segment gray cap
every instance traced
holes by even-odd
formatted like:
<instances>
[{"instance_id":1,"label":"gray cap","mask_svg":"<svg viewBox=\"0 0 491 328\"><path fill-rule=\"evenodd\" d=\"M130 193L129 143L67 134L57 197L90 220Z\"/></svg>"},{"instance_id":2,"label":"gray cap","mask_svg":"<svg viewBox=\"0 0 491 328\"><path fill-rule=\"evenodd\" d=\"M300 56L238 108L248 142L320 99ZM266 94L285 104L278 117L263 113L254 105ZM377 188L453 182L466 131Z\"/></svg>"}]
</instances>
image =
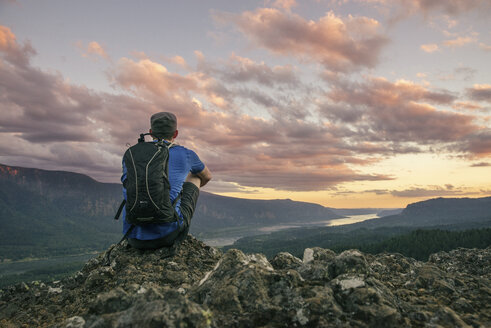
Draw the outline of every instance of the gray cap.
<instances>
[{"instance_id":1,"label":"gray cap","mask_svg":"<svg viewBox=\"0 0 491 328\"><path fill-rule=\"evenodd\" d=\"M150 122L151 126L152 134L155 137L159 138L168 137L172 135L177 129L177 120L176 116L172 113L168 112L160 112L151 116Z\"/></svg>"}]
</instances>

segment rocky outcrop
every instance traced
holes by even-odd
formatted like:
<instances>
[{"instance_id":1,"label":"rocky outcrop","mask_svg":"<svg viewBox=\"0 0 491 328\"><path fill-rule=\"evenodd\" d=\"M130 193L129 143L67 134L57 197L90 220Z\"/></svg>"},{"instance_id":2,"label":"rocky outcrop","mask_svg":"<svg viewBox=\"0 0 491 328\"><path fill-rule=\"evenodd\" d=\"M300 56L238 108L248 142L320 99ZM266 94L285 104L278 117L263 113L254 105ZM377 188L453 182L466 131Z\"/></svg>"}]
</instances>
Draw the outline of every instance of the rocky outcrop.
<instances>
[{"instance_id":1,"label":"rocky outcrop","mask_svg":"<svg viewBox=\"0 0 491 328\"><path fill-rule=\"evenodd\" d=\"M109 266L105 263L103 254L89 261L79 273L64 280L47 284L38 282L22 283L0 291L0 327L76 327L80 328L113 327L487 327L491 326L491 249L459 249L446 253L436 253L425 263L397 254L371 255L352 250L336 254L330 250L318 248L306 249L302 260L287 253L280 253L270 260L260 254L245 254L237 250L230 250L224 254L190 236L177 247L152 251L138 251L123 244L112 251Z\"/></svg>"}]
</instances>

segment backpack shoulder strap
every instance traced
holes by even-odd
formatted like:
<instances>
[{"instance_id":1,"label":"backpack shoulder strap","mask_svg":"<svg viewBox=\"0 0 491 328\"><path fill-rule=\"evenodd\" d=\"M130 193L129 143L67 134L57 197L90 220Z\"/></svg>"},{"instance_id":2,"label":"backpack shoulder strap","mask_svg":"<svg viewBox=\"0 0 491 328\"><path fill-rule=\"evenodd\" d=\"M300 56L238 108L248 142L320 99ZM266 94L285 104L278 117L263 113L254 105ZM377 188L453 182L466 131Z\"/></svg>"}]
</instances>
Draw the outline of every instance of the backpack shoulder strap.
<instances>
[{"instance_id":1,"label":"backpack shoulder strap","mask_svg":"<svg viewBox=\"0 0 491 328\"><path fill-rule=\"evenodd\" d=\"M172 204L173 208L174 206L174 209L177 203L182 197L182 192L183 194L182 188L181 190L174 200Z\"/></svg>"},{"instance_id":2,"label":"backpack shoulder strap","mask_svg":"<svg viewBox=\"0 0 491 328\"><path fill-rule=\"evenodd\" d=\"M114 220L118 220L120 216L126 202L126 201L124 198L120 205L114 218Z\"/></svg>"},{"instance_id":3,"label":"backpack shoulder strap","mask_svg":"<svg viewBox=\"0 0 491 328\"><path fill-rule=\"evenodd\" d=\"M169 149L176 146L179 146L179 144L174 142L169 142L171 143L167 144L167 146Z\"/></svg>"}]
</instances>

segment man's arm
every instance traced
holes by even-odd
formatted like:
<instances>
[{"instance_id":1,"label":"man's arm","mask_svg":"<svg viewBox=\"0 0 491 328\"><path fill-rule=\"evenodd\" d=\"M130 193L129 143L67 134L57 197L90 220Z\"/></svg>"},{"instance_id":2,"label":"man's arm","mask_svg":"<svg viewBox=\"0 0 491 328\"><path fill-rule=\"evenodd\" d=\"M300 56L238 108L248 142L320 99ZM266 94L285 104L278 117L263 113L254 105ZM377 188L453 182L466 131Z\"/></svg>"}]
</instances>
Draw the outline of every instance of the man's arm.
<instances>
[{"instance_id":1,"label":"man's arm","mask_svg":"<svg viewBox=\"0 0 491 328\"><path fill-rule=\"evenodd\" d=\"M194 174L190 172L186 178L186 182L190 182L194 184L198 187L202 187L208 183L212 178L212 175L209 169L205 166L203 170L201 172L195 173Z\"/></svg>"},{"instance_id":2,"label":"man's arm","mask_svg":"<svg viewBox=\"0 0 491 328\"><path fill-rule=\"evenodd\" d=\"M205 166L203 170L195 175L200 179L200 187L202 187L208 183L212 178L212 175L209 169Z\"/></svg>"}]
</instances>

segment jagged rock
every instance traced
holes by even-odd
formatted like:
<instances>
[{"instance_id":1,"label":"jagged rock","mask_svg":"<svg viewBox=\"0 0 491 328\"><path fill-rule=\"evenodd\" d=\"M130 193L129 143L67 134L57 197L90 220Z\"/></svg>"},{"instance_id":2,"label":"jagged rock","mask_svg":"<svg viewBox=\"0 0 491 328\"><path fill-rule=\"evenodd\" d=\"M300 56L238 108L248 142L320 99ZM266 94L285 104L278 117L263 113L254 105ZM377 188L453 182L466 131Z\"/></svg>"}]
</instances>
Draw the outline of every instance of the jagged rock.
<instances>
[{"instance_id":1,"label":"jagged rock","mask_svg":"<svg viewBox=\"0 0 491 328\"><path fill-rule=\"evenodd\" d=\"M330 250L317 247L314 248L308 248L304 250L303 261L303 265L297 269L302 276L302 277L308 280L312 281L316 281L322 284L332 279L332 264L336 256L334 252Z\"/></svg>"},{"instance_id":2,"label":"jagged rock","mask_svg":"<svg viewBox=\"0 0 491 328\"><path fill-rule=\"evenodd\" d=\"M275 271L263 254L246 255L238 250L229 250L218 263L216 267L201 280L198 287L193 293L194 300L209 307L213 313L217 313L216 322L224 326L233 326L236 321L240 325L253 327L262 326L274 322L286 324L293 324L305 321L305 317L302 313L303 300L299 292L295 287L299 285L302 279L299 274L292 270L285 274L281 274ZM296 314L291 316L292 310ZM249 315L244 316L245 312Z\"/></svg>"},{"instance_id":3,"label":"jagged rock","mask_svg":"<svg viewBox=\"0 0 491 328\"><path fill-rule=\"evenodd\" d=\"M76 328L119 327L446 327L491 327L491 249L460 249L431 255L429 261L425 263L397 254L364 254L356 250L345 251L337 255L329 249L306 248L302 261L288 253L279 253L270 261L262 254L245 254L237 250L230 250L224 254L190 236L177 247L148 251L135 250L125 244L114 247L106 266L106 252L89 261L80 272L61 281L46 284L38 282L23 283L0 290L0 327L69 327Z\"/></svg>"},{"instance_id":4,"label":"jagged rock","mask_svg":"<svg viewBox=\"0 0 491 328\"><path fill-rule=\"evenodd\" d=\"M103 314L117 312L127 309L131 303L130 298L125 290L119 287L114 289L113 289L108 292L99 294L94 302L89 305L89 313L99 314Z\"/></svg>"},{"instance_id":5,"label":"jagged rock","mask_svg":"<svg viewBox=\"0 0 491 328\"><path fill-rule=\"evenodd\" d=\"M289 253L285 252L281 252L276 255L270 262L274 269L278 270L289 269L296 269L300 266L302 265L302 261L298 258Z\"/></svg>"},{"instance_id":6,"label":"jagged rock","mask_svg":"<svg viewBox=\"0 0 491 328\"><path fill-rule=\"evenodd\" d=\"M465 323L451 308L444 306L437 310L434 314L430 320L430 323L435 324L446 327L465 328L470 328L470 326Z\"/></svg>"},{"instance_id":7,"label":"jagged rock","mask_svg":"<svg viewBox=\"0 0 491 328\"><path fill-rule=\"evenodd\" d=\"M350 273L340 275L328 284L332 287L335 293L336 299L345 311L352 314L354 319L358 320L372 327L396 327L405 325L401 315L397 309L397 303L394 296L389 289L377 280L373 278L366 278L361 274L356 274Z\"/></svg>"},{"instance_id":8,"label":"jagged rock","mask_svg":"<svg viewBox=\"0 0 491 328\"><path fill-rule=\"evenodd\" d=\"M100 300L94 306L100 305L99 311L105 314L100 316L94 315L88 317L86 325L91 328L104 327L201 327L209 327L209 313L199 305L188 300L175 290L154 286L154 287L140 289L137 293L129 296L123 291L118 291L125 301L122 303L118 303L115 297L117 293L113 293Z\"/></svg>"},{"instance_id":9,"label":"jagged rock","mask_svg":"<svg viewBox=\"0 0 491 328\"><path fill-rule=\"evenodd\" d=\"M66 320L64 324L66 328L84 328L86 322L82 317L78 316L74 316Z\"/></svg>"},{"instance_id":10,"label":"jagged rock","mask_svg":"<svg viewBox=\"0 0 491 328\"><path fill-rule=\"evenodd\" d=\"M360 252L356 250L348 250L343 252L334 258L333 269L332 267L333 274L332 272L333 277L337 277L339 275L348 273L352 273L363 274L367 273L368 265L364 255Z\"/></svg>"}]
</instances>

